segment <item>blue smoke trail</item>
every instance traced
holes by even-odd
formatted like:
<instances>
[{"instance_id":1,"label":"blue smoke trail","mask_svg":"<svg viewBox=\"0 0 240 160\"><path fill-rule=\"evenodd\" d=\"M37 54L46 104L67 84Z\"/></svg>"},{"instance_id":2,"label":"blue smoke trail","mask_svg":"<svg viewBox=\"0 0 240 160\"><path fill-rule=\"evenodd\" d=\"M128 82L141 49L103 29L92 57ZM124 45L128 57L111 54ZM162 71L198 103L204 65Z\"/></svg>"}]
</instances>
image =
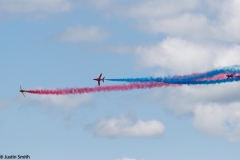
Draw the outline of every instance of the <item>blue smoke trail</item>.
<instances>
[{"instance_id":1,"label":"blue smoke trail","mask_svg":"<svg viewBox=\"0 0 240 160\"><path fill-rule=\"evenodd\" d=\"M194 85L199 85L203 84L207 85L214 84L226 83L233 82L237 81L236 82L240 81L240 78L231 78L227 79L224 79L210 80L196 81L198 80L192 81L182 81L176 82L178 81L174 82L169 83L171 84L179 84Z\"/></svg>"},{"instance_id":2,"label":"blue smoke trail","mask_svg":"<svg viewBox=\"0 0 240 160\"><path fill-rule=\"evenodd\" d=\"M115 81L119 81L124 82L122 81L129 82L161 82L173 84L197 84L210 84L223 83L235 81L239 81L240 79L240 78L233 78L218 80L201 80L199 79L210 78L216 76L220 74L239 74L240 72L240 65L233 65L235 66L224 67L216 69L203 73L195 73L190 75L178 76L159 77L153 78L155 77L136 78L128 78L110 79L106 79L104 80Z\"/></svg>"}]
</instances>

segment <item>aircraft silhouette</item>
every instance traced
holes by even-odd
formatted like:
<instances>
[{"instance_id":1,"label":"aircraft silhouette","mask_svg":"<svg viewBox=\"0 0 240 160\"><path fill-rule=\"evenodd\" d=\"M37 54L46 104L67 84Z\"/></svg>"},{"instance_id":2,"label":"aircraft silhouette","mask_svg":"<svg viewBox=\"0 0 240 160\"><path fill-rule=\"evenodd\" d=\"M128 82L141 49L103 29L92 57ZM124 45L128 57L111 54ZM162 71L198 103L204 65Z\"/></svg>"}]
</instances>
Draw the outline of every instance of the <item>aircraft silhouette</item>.
<instances>
[{"instance_id":1,"label":"aircraft silhouette","mask_svg":"<svg viewBox=\"0 0 240 160\"><path fill-rule=\"evenodd\" d=\"M100 86L100 81L104 82L104 78L106 77L101 78L102 74L103 73L101 73L98 78L96 78L92 79L98 81L98 86Z\"/></svg>"},{"instance_id":2,"label":"aircraft silhouette","mask_svg":"<svg viewBox=\"0 0 240 160\"><path fill-rule=\"evenodd\" d=\"M20 86L20 91L18 92L22 92L22 93L25 98L24 91L26 94L27 91L26 90L22 90L21 85Z\"/></svg>"},{"instance_id":3,"label":"aircraft silhouette","mask_svg":"<svg viewBox=\"0 0 240 160\"><path fill-rule=\"evenodd\" d=\"M226 75L227 79L232 78L234 78L234 75L232 74L228 74Z\"/></svg>"}]
</instances>

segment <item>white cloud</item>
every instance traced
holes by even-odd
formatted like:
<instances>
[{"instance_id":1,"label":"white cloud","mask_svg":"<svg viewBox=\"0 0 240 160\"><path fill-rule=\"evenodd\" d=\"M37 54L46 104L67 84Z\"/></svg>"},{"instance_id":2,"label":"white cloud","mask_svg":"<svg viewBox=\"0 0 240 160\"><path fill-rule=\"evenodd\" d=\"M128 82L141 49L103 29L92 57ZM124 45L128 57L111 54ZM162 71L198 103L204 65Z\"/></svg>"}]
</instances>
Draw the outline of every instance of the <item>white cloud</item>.
<instances>
[{"instance_id":1,"label":"white cloud","mask_svg":"<svg viewBox=\"0 0 240 160\"><path fill-rule=\"evenodd\" d=\"M186 10L191 10L196 9L199 3L199 1L197 0L184 0L180 1L172 0L143 0L133 5L129 8L129 12L130 16L137 18L157 18L166 16L173 15Z\"/></svg>"},{"instance_id":2,"label":"white cloud","mask_svg":"<svg viewBox=\"0 0 240 160\"><path fill-rule=\"evenodd\" d=\"M84 5L89 4L104 13L110 16L117 16L129 18L133 20L137 27L153 33L164 33L171 36L179 36L192 39L215 39L223 41L240 42L240 34L238 30L240 26L240 22L239 18L240 14L239 8L240 4L239 0L220 0L216 1L198 0L184 0L180 1L176 0L142 0L135 2L131 2L124 1L118 2L111 0L105 0L101 1L91 0ZM24 13L39 14L65 12L72 9L80 2L69 0L0 0L0 13L10 13L18 15Z\"/></svg>"},{"instance_id":3,"label":"white cloud","mask_svg":"<svg viewBox=\"0 0 240 160\"><path fill-rule=\"evenodd\" d=\"M184 38L188 38L192 40L201 39L205 40L206 39L235 42L240 42L240 34L238 30L240 26L240 18L239 20L240 13L239 8L240 4L239 0L219 0L215 1L203 0L181 0L183 1L175 0L142 0L135 2L130 3L122 2L117 2L110 0L104 0L103 4L95 0L91 0L92 3L90 3L105 14L129 18L133 20L138 28L143 29L146 31L156 33L163 33L172 36L180 36Z\"/></svg>"},{"instance_id":4,"label":"white cloud","mask_svg":"<svg viewBox=\"0 0 240 160\"><path fill-rule=\"evenodd\" d=\"M134 158L130 158L124 157L120 159L116 159L119 160L138 160Z\"/></svg>"},{"instance_id":5,"label":"white cloud","mask_svg":"<svg viewBox=\"0 0 240 160\"><path fill-rule=\"evenodd\" d=\"M240 102L239 98L240 90L240 85L237 81L233 83L230 83L211 85L184 86L155 89L148 97L151 101L155 100L156 101L177 115L180 116L188 115L189 114L193 116L193 124L196 129L208 136L221 137L226 139L230 141L240 141Z\"/></svg>"},{"instance_id":6,"label":"white cloud","mask_svg":"<svg viewBox=\"0 0 240 160\"><path fill-rule=\"evenodd\" d=\"M214 66L229 66L235 64L240 64L240 45L233 45L233 46L226 48L222 48L223 50L219 53L214 61Z\"/></svg>"},{"instance_id":7,"label":"white cloud","mask_svg":"<svg viewBox=\"0 0 240 160\"><path fill-rule=\"evenodd\" d=\"M102 1L96 0L89 0L89 3L99 9L104 9L109 8L115 5L115 1L111 0L100 0Z\"/></svg>"},{"instance_id":8,"label":"white cloud","mask_svg":"<svg viewBox=\"0 0 240 160\"><path fill-rule=\"evenodd\" d=\"M92 101L93 99L93 95L91 94L72 95L35 95L27 94L26 97L21 97L21 101L23 101L27 103L32 103L37 105L50 106L58 106L63 108L67 110L68 109L74 108L88 103Z\"/></svg>"},{"instance_id":9,"label":"white cloud","mask_svg":"<svg viewBox=\"0 0 240 160\"><path fill-rule=\"evenodd\" d=\"M104 49L112 53L121 54L130 54L131 52L131 55L134 51L134 47L132 47L124 45L118 45L116 46L108 46L104 47Z\"/></svg>"},{"instance_id":10,"label":"white cloud","mask_svg":"<svg viewBox=\"0 0 240 160\"><path fill-rule=\"evenodd\" d=\"M138 27L147 31L155 33L164 33L171 36L180 36L197 39L198 38L216 36L215 33L216 32L213 28L215 27L215 23L208 19L207 15L203 14L199 11L202 6L202 2L199 0L186 0L182 1L172 0L169 1L163 0L158 1L156 0L143 1L140 2L129 7L128 10L129 17L133 18L137 23Z\"/></svg>"},{"instance_id":11,"label":"white cloud","mask_svg":"<svg viewBox=\"0 0 240 160\"><path fill-rule=\"evenodd\" d=\"M238 103L232 103L223 105L221 104L215 104L201 105L197 106L195 110L194 111L194 116L193 125L199 130L210 136L217 136L226 138L230 141L240 141L240 102L236 102Z\"/></svg>"},{"instance_id":12,"label":"white cloud","mask_svg":"<svg viewBox=\"0 0 240 160\"><path fill-rule=\"evenodd\" d=\"M53 13L69 11L72 7L72 4L70 0L1 0L0 3L0 12L11 13L15 14L24 13Z\"/></svg>"},{"instance_id":13,"label":"white cloud","mask_svg":"<svg viewBox=\"0 0 240 160\"><path fill-rule=\"evenodd\" d=\"M220 14L219 17L219 23L221 28L220 32L222 32L222 34L220 33L218 34L222 35L221 38L226 38L226 40L233 41L240 41L240 33L238 32L240 25L240 18L239 20L240 13L239 9L240 5L240 1L236 0L223 0L219 9Z\"/></svg>"},{"instance_id":14,"label":"white cloud","mask_svg":"<svg viewBox=\"0 0 240 160\"><path fill-rule=\"evenodd\" d=\"M1 100L0 103L0 111L4 109L10 105L10 102L7 100Z\"/></svg>"},{"instance_id":15,"label":"white cloud","mask_svg":"<svg viewBox=\"0 0 240 160\"><path fill-rule=\"evenodd\" d=\"M108 119L102 118L96 123L88 126L85 128L93 132L95 136L112 138L123 137L154 137L162 135L165 130L165 129L164 125L160 122L155 120L150 120L145 122L141 120L135 120L128 118L122 115L119 119L115 118Z\"/></svg>"},{"instance_id":16,"label":"white cloud","mask_svg":"<svg viewBox=\"0 0 240 160\"><path fill-rule=\"evenodd\" d=\"M180 36L190 38L199 39L203 37L207 37L208 38L214 36L214 32L210 32L213 30L213 26L209 26L209 22L205 16L200 14L191 14L187 13L185 14L177 15L173 17L165 18L148 19L148 24L144 21L141 22L140 27L151 32L160 33L164 33L173 36Z\"/></svg>"},{"instance_id":17,"label":"white cloud","mask_svg":"<svg viewBox=\"0 0 240 160\"><path fill-rule=\"evenodd\" d=\"M143 15L136 18L139 23L139 27L143 28L151 32L164 33L173 36L180 36L189 38L194 39L198 38L209 39L217 39L223 41L235 41L240 42L240 33L237 32L240 26L240 21L239 19L240 13L239 9L240 3L238 0L228 0L218 1L214 3L210 3L209 1L202 1L198 0L191 3L187 1L181 5L176 5L176 8L171 12L169 11L164 14L159 14L149 15L149 13L142 14L142 10L146 9L149 10L157 10L154 8L160 8L165 6L161 4L163 3L156 4L150 8L148 6L144 6L145 3L151 3L142 1L142 8L136 14L138 13ZM174 1L166 2L166 5L171 7L164 7L168 10L172 9L172 4L177 4L182 2ZM134 6L130 7L130 11L136 7ZM182 6L186 4L186 7Z\"/></svg>"},{"instance_id":18,"label":"white cloud","mask_svg":"<svg viewBox=\"0 0 240 160\"><path fill-rule=\"evenodd\" d=\"M140 67L158 67L170 70L173 73L183 74L200 71L205 71L210 68L212 68L212 66L211 62L214 56L215 55L210 53L215 51L211 50L210 50L201 45L186 41L180 38L168 38L160 42L155 45L147 46L140 46L136 48L136 55L138 59L138 63Z\"/></svg>"},{"instance_id":19,"label":"white cloud","mask_svg":"<svg viewBox=\"0 0 240 160\"><path fill-rule=\"evenodd\" d=\"M216 44L201 44L188 41L181 38L168 38L154 45L144 46L140 46L136 48L136 56L139 67L149 67L147 68L158 67L162 71L166 70L172 74L179 74L177 75L186 74L190 74L193 72L204 72L215 68L224 66L240 64L240 56L239 52L240 50L240 46L238 45L224 46L226 45L219 46Z\"/></svg>"},{"instance_id":20,"label":"white cloud","mask_svg":"<svg viewBox=\"0 0 240 160\"><path fill-rule=\"evenodd\" d=\"M148 96L149 99L153 99L161 102L161 104L165 106L170 110L176 114L178 115L182 115L190 113L194 113L193 112L197 106L201 105L214 104L221 104L223 105L233 103L240 102L239 99L238 95L240 94L240 84L237 82L233 83L229 83L212 85L185 85L177 87L172 87L157 89L153 90L152 94Z\"/></svg>"},{"instance_id":21,"label":"white cloud","mask_svg":"<svg viewBox=\"0 0 240 160\"><path fill-rule=\"evenodd\" d=\"M101 28L102 27L95 26L91 26L87 27L79 25L77 26L69 27L67 28L56 36L56 38L63 41L76 42L81 41L79 42L90 41L97 41L102 40L108 37L109 33Z\"/></svg>"}]
</instances>

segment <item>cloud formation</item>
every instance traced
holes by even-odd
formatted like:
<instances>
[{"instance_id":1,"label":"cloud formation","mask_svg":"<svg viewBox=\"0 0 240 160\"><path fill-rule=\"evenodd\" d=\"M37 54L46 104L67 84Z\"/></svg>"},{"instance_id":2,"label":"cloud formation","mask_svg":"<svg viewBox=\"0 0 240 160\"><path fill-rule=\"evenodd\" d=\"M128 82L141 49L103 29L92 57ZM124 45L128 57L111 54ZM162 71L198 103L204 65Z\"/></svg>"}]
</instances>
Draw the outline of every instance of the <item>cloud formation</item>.
<instances>
[{"instance_id":1,"label":"cloud formation","mask_svg":"<svg viewBox=\"0 0 240 160\"><path fill-rule=\"evenodd\" d=\"M240 92L240 84L236 82L237 83L231 83L215 85L184 86L178 87L164 88L160 90L153 90L151 95L148 95L151 101L155 100L159 104L166 107L169 110L176 115L181 116L187 115L191 114L193 118L192 123L195 128L206 135L211 136L224 138L230 141L240 141L240 136L239 132L240 122L239 108L240 104L239 96Z\"/></svg>"},{"instance_id":2,"label":"cloud formation","mask_svg":"<svg viewBox=\"0 0 240 160\"><path fill-rule=\"evenodd\" d=\"M120 159L116 159L119 160L138 160L134 158L132 158L124 157ZM141 159L139 160L143 160L145 159Z\"/></svg>"},{"instance_id":3,"label":"cloud formation","mask_svg":"<svg viewBox=\"0 0 240 160\"><path fill-rule=\"evenodd\" d=\"M70 109L83 105L90 103L93 99L93 95L91 94L73 95L63 95L65 96L57 95L59 96L53 95L35 95L27 94L27 96L25 97L21 97L20 100L25 102L37 105L46 106L54 106L61 107L67 110Z\"/></svg>"},{"instance_id":4,"label":"cloud formation","mask_svg":"<svg viewBox=\"0 0 240 160\"><path fill-rule=\"evenodd\" d=\"M190 74L193 72L204 72L210 70L214 68L225 66L240 64L240 54L238 54L240 51L240 45L225 45L219 46L213 43L208 44L204 44L193 42L180 38L173 37L169 37L158 43L157 44L145 46L140 46L136 48L136 57L138 61L139 67L149 67L147 68L158 67L162 71L166 70L172 74Z\"/></svg>"},{"instance_id":5,"label":"cloud formation","mask_svg":"<svg viewBox=\"0 0 240 160\"><path fill-rule=\"evenodd\" d=\"M7 100L1 100L0 103L0 111L4 109L10 105L10 102Z\"/></svg>"},{"instance_id":6,"label":"cloud formation","mask_svg":"<svg viewBox=\"0 0 240 160\"><path fill-rule=\"evenodd\" d=\"M195 108L194 113L194 117L193 124L195 128L210 136L214 136L223 137L229 140L230 141L240 141L240 110L239 105L240 107L240 102L234 102L236 103L224 104L215 104L210 103L206 105L200 105Z\"/></svg>"},{"instance_id":7,"label":"cloud formation","mask_svg":"<svg viewBox=\"0 0 240 160\"><path fill-rule=\"evenodd\" d=\"M124 157L120 159L116 159L119 160L138 160L134 158L130 158Z\"/></svg>"},{"instance_id":8,"label":"cloud formation","mask_svg":"<svg viewBox=\"0 0 240 160\"><path fill-rule=\"evenodd\" d=\"M86 130L92 131L95 136L111 138L126 137L154 137L162 135L164 133L165 129L164 125L160 122L155 120L150 120L145 122L141 120L134 120L124 116L121 116L119 119L115 118L108 119L102 118L98 120L99 121L95 123L87 126Z\"/></svg>"},{"instance_id":9,"label":"cloud formation","mask_svg":"<svg viewBox=\"0 0 240 160\"><path fill-rule=\"evenodd\" d=\"M84 26L79 25L77 26L67 27L65 30L55 36L56 39L69 42L85 42L98 41L106 39L109 35L109 33L100 27L96 26L88 26L90 27Z\"/></svg>"},{"instance_id":10,"label":"cloud formation","mask_svg":"<svg viewBox=\"0 0 240 160\"><path fill-rule=\"evenodd\" d=\"M153 33L163 33L169 36L179 36L183 38L187 38L192 40L199 39L204 40L208 39L212 39L220 41L231 42L240 41L240 34L238 30L240 26L240 18L239 20L240 13L239 9L240 3L238 0L219 0L215 1L199 0L185 0L181 1L175 0L141 0L134 3L118 2L111 0L105 0L103 4L99 4L96 0L92 0L90 4L91 4L105 14L128 18L134 21L137 28Z\"/></svg>"},{"instance_id":11,"label":"cloud formation","mask_svg":"<svg viewBox=\"0 0 240 160\"><path fill-rule=\"evenodd\" d=\"M129 8L129 12L132 17L137 20L139 27L151 32L158 33L164 33L171 36L179 36L187 38L214 39L225 41L240 41L240 34L236 32L239 27L240 23L239 17L240 13L238 8L240 4L239 0L226 0L214 2L213 1L197 0L192 1L186 0L180 2L175 0L167 1L163 0L159 1L153 0L148 1L142 1L134 5Z\"/></svg>"},{"instance_id":12,"label":"cloud formation","mask_svg":"<svg viewBox=\"0 0 240 160\"><path fill-rule=\"evenodd\" d=\"M156 99L160 103L174 113L182 116L190 113L193 117L192 125L198 130L208 136L222 137L230 141L240 141L239 126L240 123L239 118L239 107L240 101L238 96L240 93L240 83L226 83L228 84L210 85L188 86L165 88L153 91L153 92L150 98ZM240 46L236 44L228 44L222 43L221 44L211 42L207 44L191 41L183 38L169 37L162 41L153 45L140 46L136 48L135 56L136 56L139 66L149 68L158 68L159 70L156 74L156 76L171 75L178 75L189 74L199 72L204 72L219 67L240 64Z\"/></svg>"},{"instance_id":13,"label":"cloud formation","mask_svg":"<svg viewBox=\"0 0 240 160\"><path fill-rule=\"evenodd\" d=\"M29 0L1 0L0 3L0 12L5 13L16 14L35 13L55 13L69 11L72 7L73 6L70 0L33 0L35 1Z\"/></svg>"}]
</instances>

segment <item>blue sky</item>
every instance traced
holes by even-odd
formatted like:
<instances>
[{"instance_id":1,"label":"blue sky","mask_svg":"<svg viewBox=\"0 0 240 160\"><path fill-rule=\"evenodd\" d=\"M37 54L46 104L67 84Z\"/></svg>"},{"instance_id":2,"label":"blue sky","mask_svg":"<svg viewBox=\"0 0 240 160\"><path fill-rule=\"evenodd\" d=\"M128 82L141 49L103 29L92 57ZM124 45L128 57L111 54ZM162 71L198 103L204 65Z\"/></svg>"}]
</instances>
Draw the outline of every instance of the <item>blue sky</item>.
<instances>
[{"instance_id":1,"label":"blue sky","mask_svg":"<svg viewBox=\"0 0 240 160\"><path fill-rule=\"evenodd\" d=\"M0 155L30 155L33 160L63 160L67 159L78 160L174 160L193 160L210 160L214 159L223 160L237 160L240 156L240 116L239 83L235 82L226 84L203 86L191 86L160 88L122 92L103 92L79 95L57 96L44 96L27 94L24 98L19 92L20 84L24 89L82 87L93 87L98 84L92 80L101 73L107 78L141 77L152 76L181 75L207 71L215 68L240 64L240 30L239 10L240 2L236 0L219 0L215 1L199 0L144 0L136 1L90 0L86 2L78 0L0 0L0 20L1 64L0 71L1 75L0 112ZM101 85L111 85L120 83L106 81Z\"/></svg>"}]
</instances>

